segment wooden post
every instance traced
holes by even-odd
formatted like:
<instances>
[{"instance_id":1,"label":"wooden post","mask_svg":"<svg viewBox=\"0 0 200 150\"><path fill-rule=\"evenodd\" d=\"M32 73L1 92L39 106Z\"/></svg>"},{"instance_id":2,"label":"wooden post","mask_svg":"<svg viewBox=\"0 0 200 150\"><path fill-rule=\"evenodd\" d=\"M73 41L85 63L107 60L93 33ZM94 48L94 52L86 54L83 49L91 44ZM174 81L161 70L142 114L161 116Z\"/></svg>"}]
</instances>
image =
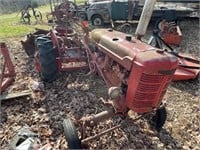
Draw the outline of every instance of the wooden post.
<instances>
[{"instance_id":1,"label":"wooden post","mask_svg":"<svg viewBox=\"0 0 200 150\"><path fill-rule=\"evenodd\" d=\"M143 5L143 10L141 15L140 18L139 23L136 30L136 37L137 39L141 39L141 37L145 35L147 27L151 18L152 14L156 1L157 0L146 0L144 6Z\"/></svg>"}]
</instances>

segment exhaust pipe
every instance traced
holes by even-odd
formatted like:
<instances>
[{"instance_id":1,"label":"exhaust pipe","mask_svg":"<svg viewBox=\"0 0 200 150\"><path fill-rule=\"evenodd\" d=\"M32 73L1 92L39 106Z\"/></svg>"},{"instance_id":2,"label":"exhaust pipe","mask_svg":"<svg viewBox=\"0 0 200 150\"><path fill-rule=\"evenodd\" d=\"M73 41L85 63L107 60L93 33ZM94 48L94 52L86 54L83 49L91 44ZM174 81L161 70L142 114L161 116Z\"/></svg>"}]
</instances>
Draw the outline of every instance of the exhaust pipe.
<instances>
[{"instance_id":1,"label":"exhaust pipe","mask_svg":"<svg viewBox=\"0 0 200 150\"><path fill-rule=\"evenodd\" d=\"M147 28L152 15L153 10L156 2L156 0L145 0L145 4L144 4L142 13L140 17L140 18L135 34L136 34L136 38L139 39L145 35L146 31Z\"/></svg>"}]
</instances>

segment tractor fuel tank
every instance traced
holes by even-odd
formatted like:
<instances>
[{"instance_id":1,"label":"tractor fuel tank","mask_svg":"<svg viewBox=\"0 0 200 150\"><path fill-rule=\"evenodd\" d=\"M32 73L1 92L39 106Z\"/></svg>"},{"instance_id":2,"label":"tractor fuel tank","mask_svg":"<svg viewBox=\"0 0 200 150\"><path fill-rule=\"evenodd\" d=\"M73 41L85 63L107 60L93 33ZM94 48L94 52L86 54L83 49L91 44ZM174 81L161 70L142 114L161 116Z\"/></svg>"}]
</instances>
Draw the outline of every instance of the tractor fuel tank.
<instances>
[{"instance_id":1,"label":"tractor fuel tank","mask_svg":"<svg viewBox=\"0 0 200 150\"><path fill-rule=\"evenodd\" d=\"M124 89L123 94L125 98L124 102L128 108L136 112L141 113L149 112L160 105L163 97L167 90L168 86L171 81L178 64L178 61L176 57L162 50L153 47L129 35L110 29L96 29L91 32L90 38L95 44L95 53L99 53L102 62L98 64L104 64L99 67L102 76L105 81L109 87L113 86L117 86ZM104 56L104 58L101 57Z\"/></svg>"}]
</instances>

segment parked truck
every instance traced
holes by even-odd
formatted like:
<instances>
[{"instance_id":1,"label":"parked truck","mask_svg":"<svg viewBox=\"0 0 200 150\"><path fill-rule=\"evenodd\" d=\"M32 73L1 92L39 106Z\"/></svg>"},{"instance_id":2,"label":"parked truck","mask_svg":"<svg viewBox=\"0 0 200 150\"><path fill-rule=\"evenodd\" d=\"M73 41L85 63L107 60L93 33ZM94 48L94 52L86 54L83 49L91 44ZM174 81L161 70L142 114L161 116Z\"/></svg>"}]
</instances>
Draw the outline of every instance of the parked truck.
<instances>
[{"instance_id":1,"label":"parked truck","mask_svg":"<svg viewBox=\"0 0 200 150\"><path fill-rule=\"evenodd\" d=\"M124 20L122 21L138 20L141 14L144 2L144 0L138 1L140 0L106 0L108 1L95 2L91 3L86 10L87 19L93 24L91 25L100 26L106 23L110 23L111 21ZM180 18L187 17L199 17L199 11L198 6L199 4L197 0L189 1L194 4L195 3L197 7L189 7L185 6L190 2L182 1L164 0L158 0L158 2L155 7L152 15L152 19L156 20L159 19L166 19L167 21L171 21L176 20Z\"/></svg>"}]
</instances>

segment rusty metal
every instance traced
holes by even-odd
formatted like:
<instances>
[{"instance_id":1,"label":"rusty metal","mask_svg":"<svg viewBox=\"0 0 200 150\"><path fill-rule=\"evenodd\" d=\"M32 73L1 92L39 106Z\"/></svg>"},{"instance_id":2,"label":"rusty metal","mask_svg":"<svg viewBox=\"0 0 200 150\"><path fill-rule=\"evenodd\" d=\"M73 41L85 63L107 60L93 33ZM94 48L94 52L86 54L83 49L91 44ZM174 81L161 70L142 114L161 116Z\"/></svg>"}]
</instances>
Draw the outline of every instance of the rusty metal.
<instances>
[{"instance_id":1,"label":"rusty metal","mask_svg":"<svg viewBox=\"0 0 200 150\"><path fill-rule=\"evenodd\" d=\"M116 115L126 117L129 109L139 114L143 115L154 112L159 109L162 103L162 100L173 77L174 73L178 66L178 57L167 52L149 45L134 37L111 29L95 29L89 33L86 22L81 23L72 16L71 19L67 19L68 14L61 16L62 24L54 26L48 35L48 40L52 45L50 50L57 53L50 53L56 57L56 66L59 71L67 71L80 69L89 67L90 71L89 73L97 72L103 79L109 89L108 96L109 94L109 100L105 102L112 107L107 110L88 117L84 117L79 121L81 124L81 132L82 142L85 143L91 140L99 137L120 127L120 125L111 128L91 137L86 137L86 130L88 126L92 127L96 125L100 122L113 117ZM146 27L149 21L144 19L147 17L143 17L144 26L137 29L137 37L141 37L146 31ZM38 54L35 58L38 65L37 66L38 71L42 73L42 62L40 58L42 55L39 54L41 49L37 49ZM166 118L162 118L161 126L157 125L160 129L162 127ZM40 46L41 42L36 44ZM150 7L154 7L152 3ZM79 64L83 62L83 66ZM146 5L150 3L149 0ZM166 113L165 109L162 110Z\"/></svg>"},{"instance_id":2,"label":"rusty metal","mask_svg":"<svg viewBox=\"0 0 200 150\"><path fill-rule=\"evenodd\" d=\"M183 80L195 79L199 75L200 71L200 61L199 61L196 59L192 57L185 56L182 54L178 54L179 60L179 65L175 72L172 80L174 81Z\"/></svg>"},{"instance_id":3,"label":"rusty metal","mask_svg":"<svg viewBox=\"0 0 200 150\"><path fill-rule=\"evenodd\" d=\"M93 136L88 137L81 140L82 143L84 144L88 142L99 138L104 135L113 131L120 128L121 126L122 128L122 124L118 124L120 125L117 125L109 129L105 130L100 133ZM141 115L138 117L134 119L131 120L134 121L134 122L140 119L146 115L144 114L142 115Z\"/></svg>"},{"instance_id":4,"label":"rusty metal","mask_svg":"<svg viewBox=\"0 0 200 150\"><path fill-rule=\"evenodd\" d=\"M98 72L102 75L108 87L115 86L119 87L123 90L122 96L119 101L115 101L116 110L119 110L120 107L122 111L126 111L125 106L134 111L142 113L151 111L153 107L158 107L164 94L167 90L165 88L171 80L173 74L159 74L159 72L165 71L173 71L177 66L178 61L177 61L176 57L172 57L171 60L168 60L169 55L146 44L134 38L123 33L112 30L104 29L96 29L91 32L91 37L93 40L96 47L95 51L93 53L93 57L95 60ZM167 61L170 61L171 66L166 67L165 63L170 63ZM158 58L163 60L162 64L161 62L157 63ZM146 82L152 82L152 84L148 83L148 86ZM136 60L141 61L136 63ZM152 98L150 101L150 97ZM148 67L146 66L151 65Z\"/></svg>"},{"instance_id":5,"label":"rusty metal","mask_svg":"<svg viewBox=\"0 0 200 150\"><path fill-rule=\"evenodd\" d=\"M97 114L86 117L84 117L81 119L80 120L81 125L82 123L81 130L81 135L82 139L86 138L86 133L85 135L86 127L88 126L92 127L96 125L100 122L110 118L116 115L116 111L115 113L114 109L110 109L106 111L104 111L102 112Z\"/></svg>"},{"instance_id":6,"label":"rusty metal","mask_svg":"<svg viewBox=\"0 0 200 150\"><path fill-rule=\"evenodd\" d=\"M158 33L159 33L158 30L154 30L153 33L153 34L148 43L148 44L152 45L155 40L155 45L153 46L163 49L163 46L167 47L165 49L166 52L171 54L177 57L178 61L179 61L178 66L173 76L172 80L174 81L181 80L185 80L194 79L199 75L200 71L200 61L190 56L187 56L183 54L177 52L167 43L160 37Z\"/></svg>"},{"instance_id":7,"label":"rusty metal","mask_svg":"<svg viewBox=\"0 0 200 150\"><path fill-rule=\"evenodd\" d=\"M38 36L45 35L50 31L46 30L35 28L36 32L27 34L26 39L22 41L22 40L20 41L22 45L22 47L25 51L28 56L30 57L34 57L36 45L35 44L35 40Z\"/></svg>"},{"instance_id":8,"label":"rusty metal","mask_svg":"<svg viewBox=\"0 0 200 150\"><path fill-rule=\"evenodd\" d=\"M46 16L49 23L51 22L52 24L53 20L49 20L50 16L52 16L52 19L56 19L56 22L59 23L69 23L69 19L70 20L75 17L77 17L78 13L77 14L78 10L76 9L78 9L77 5L73 2L68 0L64 1L58 0L54 1L56 0L50 0L50 5L51 13L48 13Z\"/></svg>"},{"instance_id":9,"label":"rusty metal","mask_svg":"<svg viewBox=\"0 0 200 150\"><path fill-rule=\"evenodd\" d=\"M115 126L111 128L101 132L102 133L97 134L97 135L89 137L80 141L83 143L86 143L93 140L97 139L104 135L117 129L121 127L121 123L120 125Z\"/></svg>"},{"instance_id":10,"label":"rusty metal","mask_svg":"<svg viewBox=\"0 0 200 150\"><path fill-rule=\"evenodd\" d=\"M117 115L122 115L126 116L128 108L134 111L142 114L146 114L146 112L155 112L161 105L162 99L166 91L167 87L173 78L173 75L176 69L178 62L177 57L167 54L166 52L159 49L156 49L128 35L109 29L97 29L91 32L90 40L90 47L86 46L91 58L91 62L95 64L95 68L103 78L108 87L110 87L109 92L109 96L110 100L104 103L108 104L114 108L94 115L81 119L82 125L81 131L82 143L84 144L116 129L120 127L121 125L116 126L106 130L96 135L89 137L87 137L85 133L87 125L91 127L98 124L100 122ZM118 89L120 91L112 93L113 89ZM158 92L156 98L154 93ZM84 42L89 41L89 40L86 38ZM147 64L151 64L149 68ZM167 68L167 64L171 64ZM159 58L159 63L156 62ZM138 77L139 71L141 73ZM144 69L143 66L147 66ZM166 57L162 56L166 55Z\"/></svg>"},{"instance_id":11,"label":"rusty metal","mask_svg":"<svg viewBox=\"0 0 200 150\"><path fill-rule=\"evenodd\" d=\"M0 43L0 51L2 55L4 60L2 69L0 81L0 95L14 80L15 76L15 72L13 64L10 58L10 57L7 47L5 43Z\"/></svg>"},{"instance_id":12,"label":"rusty metal","mask_svg":"<svg viewBox=\"0 0 200 150\"><path fill-rule=\"evenodd\" d=\"M83 45L81 44L80 39L76 38L77 34L74 30L70 29L66 29L65 26L61 26L59 27L55 27L54 30L51 31L50 34L54 47L56 47L58 55L57 60L58 67L60 71L66 71L84 68L87 68L88 66L87 60L86 51Z\"/></svg>"},{"instance_id":13,"label":"rusty metal","mask_svg":"<svg viewBox=\"0 0 200 150\"><path fill-rule=\"evenodd\" d=\"M98 124L98 123L110 118L114 116L115 114L116 116L116 112L112 109L108 109L110 110L104 111L103 112L93 115L92 115L88 117L84 117L80 120L83 121L86 126L93 126Z\"/></svg>"},{"instance_id":14,"label":"rusty metal","mask_svg":"<svg viewBox=\"0 0 200 150\"><path fill-rule=\"evenodd\" d=\"M177 46L181 46L180 45L182 38L182 33L179 26L174 22L167 22L166 20L163 20L159 23L158 27L160 30L160 34L161 38L165 41L165 43Z\"/></svg>"}]
</instances>

